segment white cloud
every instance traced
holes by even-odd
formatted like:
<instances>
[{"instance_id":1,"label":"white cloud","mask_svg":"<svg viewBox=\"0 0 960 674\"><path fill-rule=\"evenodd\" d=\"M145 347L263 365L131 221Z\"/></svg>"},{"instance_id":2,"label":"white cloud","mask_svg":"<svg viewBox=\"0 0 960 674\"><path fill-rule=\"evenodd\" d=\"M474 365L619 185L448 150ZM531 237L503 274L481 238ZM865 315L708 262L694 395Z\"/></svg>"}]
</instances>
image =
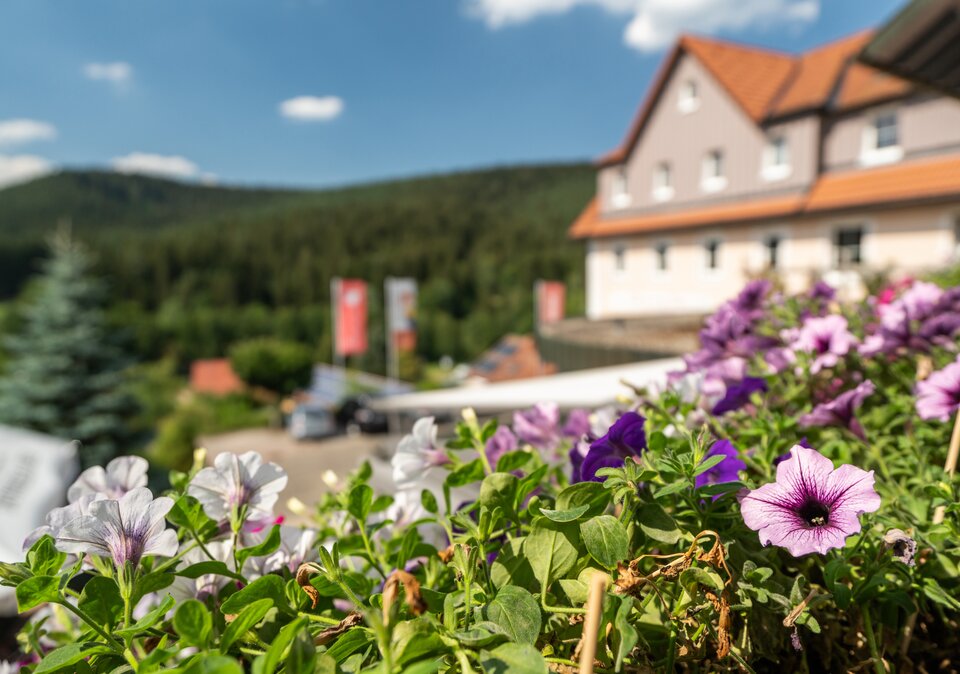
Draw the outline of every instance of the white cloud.
<instances>
[{"instance_id":1,"label":"white cloud","mask_svg":"<svg viewBox=\"0 0 960 674\"><path fill-rule=\"evenodd\" d=\"M163 155L148 153L134 152L127 155L115 158L110 162L114 170L121 173L141 174L178 179L194 179L201 178L200 168L193 162L181 156L173 155ZM203 179L208 180L213 174L202 174Z\"/></svg>"},{"instance_id":2,"label":"white cloud","mask_svg":"<svg viewBox=\"0 0 960 674\"><path fill-rule=\"evenodd\" d=\"M89 79L97 81L106 81L118 86L127 84L132 79L133 73L133 69L131 65L126 62L119 61L115 62L89 63L84 66L83 71L84 75Z\"/></svg>"},{"instance_id":3,"label":"white cloud","mask_svg":"<svg viewBox=\"0 0 960 674\"><path fill-rule=\"evenodd\" d=\"M30 119L12 119L8 120L0 120L0 146L8 146L27 143L40 140L51 140L56 137L57 131L55 127L48 123Z\"/></svg>"},{"instance_id":4,"label":"white cloud","mask_svg":"<svg viewBox=\"0 0 960 674\"><path fill-rule=\"evenodd\" d=\"M334 119L342 113L344 108L344 101L336 96L317 97L313 96L299 96L283 101L279 106L280 114L287 118L302 121L329 121Z\"/></svg>"},{"instance_id":5,"label":"white cloud","mask_svg":"<svg viewBox=\"0 0 960 674\"><path fill-rule=\"evenodd\" d=\"M48 161L41 157L30 155L0 155L0 188L31 180L49 173L53 171L55 167Z\"/></svg>"},{"instance_id":6,"label":"white cloud","mask_svg":"<svg viewBox=\"0 0 960 674\"><path fill-rule=\"evenodd\" d=\"M629 46L642 51L655 51L670 45L681 32L712 33L743 30L749 28L766 28L776 25L792 25L812 23L819 16L820 0L466 0L468 11L494 29L526 22L542 16L562 14L578 7L593 6L612 14L631 17L624 33L624 42Z\"/></svg>"}]
</instances>

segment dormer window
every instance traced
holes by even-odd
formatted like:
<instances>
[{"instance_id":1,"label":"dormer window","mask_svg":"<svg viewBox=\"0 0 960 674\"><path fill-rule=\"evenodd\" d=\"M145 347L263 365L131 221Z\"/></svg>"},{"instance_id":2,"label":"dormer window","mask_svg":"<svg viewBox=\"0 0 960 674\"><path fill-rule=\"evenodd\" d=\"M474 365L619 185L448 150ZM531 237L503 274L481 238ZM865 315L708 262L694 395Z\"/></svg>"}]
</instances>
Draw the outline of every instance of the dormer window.
<instances>
[{"instance_id":1,"label":"dormer window","mask_svg":"<svg viewBox=\"0 0 960 674\"><path fill-rule=\"evenodd\" d=\"M666 201L671 199L674 195L674 189L672 183L672 170L670 162L661 162L655 166L653 175L652 196L655 201Z\"/></svg>"},{"instance_id":2,"label":"dormer window","mask_svg":"<svg viewBox=\"0 0 960 674\"><path fill-rule=\"evenodd\" d=\"M762 177L768 181L773 181L785 179L790 175L791 171L789 148L786 137L782 135L778 135L770 138L764 150L762 170Z\"/></svg>"},{"instance_id":3,"label":"dormer window","mask_svg":"<svg viewBox=\"0 0 960 674\"><path fill-rule=\"evenodd\" d=\"M678 109L683 114L691 113L697 110L700 106L700 102L697 82L691 79L683 82L680 87L678 99Z\"/></svg>"},{"instance_id":4,"label":"dormer window","mask_svg":"<svg viewBox=\"0 0 960 674\"><path fill-rule=\"evenodd\" d=\"M627 172L625 167L619 167L614 174L611 189L611 206L616 209L624 208L630 205L631 199L628 188Z\"/></svg>"},{"instance_id":5,"label":"dormer window","mask_svg":"<svg viewBox=\"0 0 960 674\"><path fill-rule=\"evenodd\" d=\"M865 166L869 166L894 162L902 158L903 152L900 142L897 111L888 109L880 112L869 118L863 130L860 162Z\"/></svg>"},{"instance_id":6,"label":"dormer window","mask_svg":"<svg viewBox=\"0 0 960 674\"><path fill-rule=\"evenodd\" d=\"M724 160L724 154L722 150L716 149L707 153L703 160L701 175L701 189L705 192L716 192L724 189L727 185L727 179L725 175Z\"/></svg>"}]
</instances>

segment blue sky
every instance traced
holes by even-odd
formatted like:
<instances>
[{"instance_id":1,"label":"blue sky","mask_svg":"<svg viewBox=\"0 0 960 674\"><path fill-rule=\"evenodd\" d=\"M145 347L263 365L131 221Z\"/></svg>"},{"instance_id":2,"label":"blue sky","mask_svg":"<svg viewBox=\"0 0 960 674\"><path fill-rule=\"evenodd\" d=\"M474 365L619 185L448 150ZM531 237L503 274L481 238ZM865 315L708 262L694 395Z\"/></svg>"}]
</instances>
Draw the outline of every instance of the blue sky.
<instances>
[{"instance_id":1,"label":"blue sky","mask_svg":"<svg viewBox=\"0 0 960 674\"><path fill-rule=\"evenodd\" d=\"M108 167L231 184L321 186L490 165L592 158L615 145L623 134L669 42L679 29L707 33L787 50L800 50L878 23L894 13L904 0L393 0L6 0L0 6L0 185L58 167Z\"/></svg>"}]
</instances>

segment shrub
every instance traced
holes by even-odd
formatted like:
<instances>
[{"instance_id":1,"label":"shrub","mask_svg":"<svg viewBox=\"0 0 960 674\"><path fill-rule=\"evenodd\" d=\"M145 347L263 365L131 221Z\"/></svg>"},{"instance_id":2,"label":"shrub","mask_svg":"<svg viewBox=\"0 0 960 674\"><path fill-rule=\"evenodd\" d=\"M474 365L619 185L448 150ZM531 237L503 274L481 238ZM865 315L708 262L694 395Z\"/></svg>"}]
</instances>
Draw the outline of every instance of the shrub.
<instances>
[{"instance_id":1,"label":"shrub","mask_svg":"<svg viewBox=\"0 0 960 674\"><path fill-rule=\"evenodd\" d=\"M313 365L312 351L302 344L271 338L258 338L235 344L230 350L230 359L233 369L242 380L249 385L262 388L281 395L289 394L298 388L305 387L310 381Z\"/></svg>"}]
</instances>

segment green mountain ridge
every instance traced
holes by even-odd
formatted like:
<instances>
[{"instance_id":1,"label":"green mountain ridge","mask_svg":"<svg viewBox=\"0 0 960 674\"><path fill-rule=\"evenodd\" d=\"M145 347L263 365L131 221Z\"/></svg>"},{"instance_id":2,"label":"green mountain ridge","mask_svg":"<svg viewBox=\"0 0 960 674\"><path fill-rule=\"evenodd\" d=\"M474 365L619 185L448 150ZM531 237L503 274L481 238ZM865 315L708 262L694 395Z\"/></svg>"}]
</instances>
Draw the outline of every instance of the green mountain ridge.
<instances>
[{"instance_id":1,"label":"green mountain ridge","mask_svg":"<svg viewBox=\"0 0 960 674\"><path fill-rule=\"evenodd\" d=\"M318 345L318 353L329 352L329 279L334 276L356 276L371 281L371 354L358 365L381 370L382 323L380 290L385 276L413 276L421 283L419 354L430 359L446 354L469 359L506 332L529 330L532 322L532 284L538 277L565 280L570 287L569 311L582 311L583 246L568 239L566 230L594 191L594 171L585 163L494 168L324 190L288 190L195 185L142 176L93 171L66 171L0 191L0 301L19 294L45 252L45 238L62 222L69 221L76 236L88 244L98 257L98 270L111 284L116 322L132 330L142 358L172 353L182 362L200 356L221 355L233 340L261 334L277 334Z\"/></svg>"}]
</instances>

